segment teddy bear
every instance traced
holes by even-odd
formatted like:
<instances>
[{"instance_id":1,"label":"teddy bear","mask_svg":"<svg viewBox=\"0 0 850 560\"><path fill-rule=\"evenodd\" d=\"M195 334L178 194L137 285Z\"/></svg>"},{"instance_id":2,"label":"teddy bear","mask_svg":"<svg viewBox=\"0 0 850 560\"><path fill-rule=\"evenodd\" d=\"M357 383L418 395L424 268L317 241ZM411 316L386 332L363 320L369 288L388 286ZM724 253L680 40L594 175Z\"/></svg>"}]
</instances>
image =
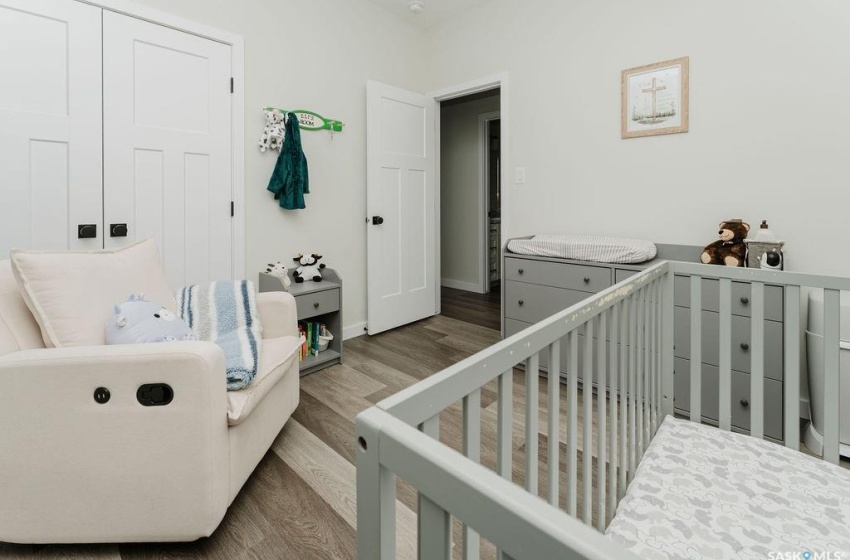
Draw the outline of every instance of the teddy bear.
<instances>
[{"instance_id":1,"label":"teddy bear","mask_svg":"<svg viewBox=\"0 0 850 560\"><path fill-rule=\"evenodd\" d=\"M740 219L732 219L720 223L719 235L720 239L705 247L700 259L703 264L716 264L734 267L742 267L746 261L746 245L744 241L751 227Z\"/></svg>"},{"instance_id":2,"label":"teddy bear","mask_svg":"<svg viewBox=\"0 0 850 560\"><path fill-rule=\"evenodd\" d=\"M106 332L106 344L132 344L139 343L189 341L195 340L194 334L188 324L172 312L155 303L149 302L144 299L144 294L131 294L126 302L114 305L114 314L107 323Z\"/></svg>"},{"instance_id":3,"label":"teddy bear","mask_svg":"<svg viewBox=\"0 0 850 560\"><path fill-rule=\"evenodd\" d=\"M291 281L288 274L288 268L282 263L279 261L275 263L269 263L267 267L266 273L272 276L279 278L281 281L285 290L288 290L291 285Z\"/></svg>"},{"instance_id":4,"label":"teddy bear","mask_svg":"<svg viewBox=\"0 0 850 560\"><path fill-rule=\"evenodd\" d=\"M311 279L316 282L322 281L321 270L327 267L324 263L318 265L318 261L323 257L319 254L304 255L300 253L293 258L300 265L293 274L296 283L303 283L307 279Z\"/></svg>"},{"instance_id":5,"label":"teddy bear","mask_svg":"<svg viewBox=\"0 0 850 560\"><path fill-rule=\"evenodd\" d=\"M265 111L265 116L266 124L259 141L260 151L264 152L269 149L274 150L280 150L283 145L284 133L284 114L279 110L273 109Z\"/></svg>"}]
</instances>

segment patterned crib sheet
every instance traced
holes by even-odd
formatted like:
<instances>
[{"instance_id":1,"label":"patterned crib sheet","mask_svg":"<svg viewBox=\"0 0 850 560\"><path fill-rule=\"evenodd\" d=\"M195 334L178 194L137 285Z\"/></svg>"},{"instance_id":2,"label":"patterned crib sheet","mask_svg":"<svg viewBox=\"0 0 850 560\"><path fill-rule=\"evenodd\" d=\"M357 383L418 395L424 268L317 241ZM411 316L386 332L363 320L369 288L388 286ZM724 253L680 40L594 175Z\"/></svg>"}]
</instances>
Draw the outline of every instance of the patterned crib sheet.
<instances>
[{"instance_id":1,"label":"patterned crib sheet","mask_svg":"<svg viewBox=\"0 0 850 560\"><path fill-rule=\"evenodd\" d=\"M509 251L517 254L552 257L598 262L623 264L630 263L640 263L650 260L656 256L657 252L655 244L647 240L601 236L554 234L536 235L529 239L514 239L509 241L507 247Z\"/></svg>"},{"instance_id":2,"label":"patterned crib sheet","mask_svg":"<svg viewBox=\"0 0 850 560\"><path fill-rule=\"evenodd\" d=\"M646 452L607 532L610 537L640 557L650 559L731 559L776 560L792 558L850 558L850 471L773 443L667 416Z\"/></svg>"}]
</instances>

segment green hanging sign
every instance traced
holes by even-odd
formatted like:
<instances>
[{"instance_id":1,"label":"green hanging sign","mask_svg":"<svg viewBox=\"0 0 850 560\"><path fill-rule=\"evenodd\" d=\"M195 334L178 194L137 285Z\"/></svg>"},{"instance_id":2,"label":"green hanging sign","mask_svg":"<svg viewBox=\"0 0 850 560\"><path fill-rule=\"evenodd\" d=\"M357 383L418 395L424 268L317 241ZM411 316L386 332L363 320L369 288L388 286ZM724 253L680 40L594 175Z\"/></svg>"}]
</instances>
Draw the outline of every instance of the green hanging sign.
<instances>
[{"instance_id":1,"label":"green hanging sign","mask_svg":"<svg viewBox=\"0 0 850 560\"><path fill-rule=\"evenodd\" d=\"M285 114L291 112L297 116L299 124L300 130L328 130L334 132L342 132L344 125L342 121L325 118L315 112L304 110L294 110L290 111L282 109L277 109ZM264 110L271 111L277 108L268 107Z\"/></svg>"}]
</instances>

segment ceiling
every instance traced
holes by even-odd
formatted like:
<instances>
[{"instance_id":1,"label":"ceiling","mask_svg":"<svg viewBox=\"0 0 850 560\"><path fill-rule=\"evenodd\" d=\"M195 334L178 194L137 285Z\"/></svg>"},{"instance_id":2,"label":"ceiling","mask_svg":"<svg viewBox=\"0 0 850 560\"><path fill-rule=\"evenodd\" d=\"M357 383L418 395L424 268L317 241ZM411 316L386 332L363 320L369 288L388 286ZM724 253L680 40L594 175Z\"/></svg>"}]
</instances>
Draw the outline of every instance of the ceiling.
<instances>
[{"instance_id":1,"label":"ceiling","mask_svg":"<svg viewBox=\"0 0 850 560\"><path fill-rule=\"evenodd\" d=\"M449 19L472 8L485 4L488 0L424 0L425 6L423 12L417 15L409 12L409 0L368 0L368 1L385 9L397 16L420 28L427 28Z\"/></svg>"}]
</instances>

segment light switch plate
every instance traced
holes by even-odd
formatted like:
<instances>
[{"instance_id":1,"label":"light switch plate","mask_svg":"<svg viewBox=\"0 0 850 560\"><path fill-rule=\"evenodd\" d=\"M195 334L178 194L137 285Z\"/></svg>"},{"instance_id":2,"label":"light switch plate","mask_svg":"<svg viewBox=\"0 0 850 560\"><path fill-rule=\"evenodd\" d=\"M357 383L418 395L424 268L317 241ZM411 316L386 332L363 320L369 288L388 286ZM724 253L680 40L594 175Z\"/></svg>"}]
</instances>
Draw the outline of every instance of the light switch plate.
<instances>
[{"instance_id":1,"label":"light switch plate","mask_svg":"<svg viewBox=\"0 0 850 560\"><path fill-rule=\"evenodd\" d=\"M515 170L515 184L526 184L526 169L523 167L517 167Z\"/></svg>"}]
</instances>

